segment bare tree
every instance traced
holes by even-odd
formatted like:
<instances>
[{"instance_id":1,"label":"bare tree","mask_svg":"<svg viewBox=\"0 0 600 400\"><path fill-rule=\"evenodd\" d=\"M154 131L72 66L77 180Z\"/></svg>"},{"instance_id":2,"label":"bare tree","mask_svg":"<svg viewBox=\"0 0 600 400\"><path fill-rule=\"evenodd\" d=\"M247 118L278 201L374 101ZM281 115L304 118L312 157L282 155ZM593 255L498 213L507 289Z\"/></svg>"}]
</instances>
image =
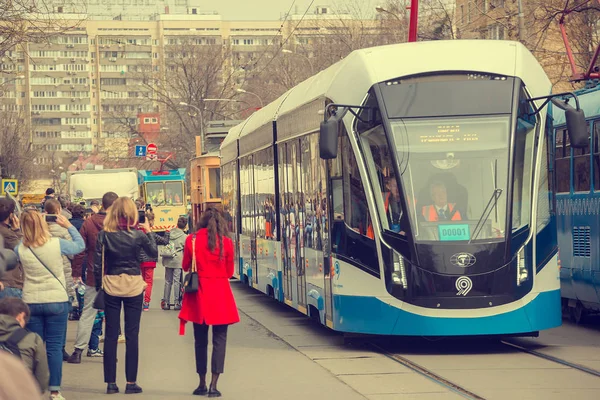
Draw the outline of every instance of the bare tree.
<instances>
[{"instance_id":1,"label":"bare tree","mask_svg":"<svg viewBox=\"0 0 600 400\"><path fill-rule=\"evenodd\" d=\"M72 0L62 0L59 4L50 0L3 0L0 6L0 54L6 54L25 43L48 43L52 38L76 27L83 21L79 19L73 19L75 14L85 14L85 3ZM61 14L64 12L69 14Z\"/></svg>"},{"instance_id":2,"label":"bare tree","mask_svg":"<svg viewBox=\"0 0 600 400\"><path fill-rule=\"evenodd\" d=\"M37 153L33 148L29 139L29 132L24 121L24 117L21 112L4 109L0 113L0 168L2 177L13 177L18 180L22 184L26 184L36 172L33 162Z\"/></svg>"},{"instance_id":3,"label":"bare tree","mask_svg":"<svg viewBox=\"0 0 600 400\"><path fill-rule=\"evenodd\" d=\"M308 15L303 19L290 21L289 31L279 38L275 38L272 44L264 48L256 58L242 59L238 62L244 69L243 84L262 98L265 103L273 100L304 80L344 58L354 50L393 43L400 41L399 24L395 22L389 23L386 19L376 20L372 18L373 11L368 3L357 0L349 3L342 7L338 5L333 8L334 14L327 16L316 16Z\"/></svg>"},{"instance_id":4,"label":"bare tree","mask_svg":"<svg viewBox=\"0 0 600 400\"><path fill-rule=\"evenodd\" d=\"M235 100L238 95L235 90L235 74L232 66L229 47L221 44L197 44L190 38L177 45L171 45L166 52L166 71L161 73L147 73L139 77L152 96L152 101L158 105L163 123L167 129L160 134L159 142L163 148L172 152L174 156L169 162L170 167L184 167L195 154L195 140L205 129L208 121L215 119L223 119L224 115L234 118L237 113Z\"/></svg>"}]
</instances>

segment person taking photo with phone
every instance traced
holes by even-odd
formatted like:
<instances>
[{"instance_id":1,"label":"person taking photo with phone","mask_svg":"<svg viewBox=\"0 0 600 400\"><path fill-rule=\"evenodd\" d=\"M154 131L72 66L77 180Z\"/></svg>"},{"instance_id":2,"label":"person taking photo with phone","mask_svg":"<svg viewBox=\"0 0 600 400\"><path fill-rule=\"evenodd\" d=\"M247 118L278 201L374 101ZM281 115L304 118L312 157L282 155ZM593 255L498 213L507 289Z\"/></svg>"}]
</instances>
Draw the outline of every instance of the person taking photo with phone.
<instances>
[{"instance_id":1,"label":"person taking photo with phone","mask_svg":"<svg viewBox=\"0 0 600 400\"><path fill-rule=\"evenodd\" d=\"M158 254L156 243L148 222L141 223L141 227L147 234L138 229L138 211L134 202L130 198L120 197L111 206L104 221L104 230L99 233L94 258L94 274L97 290L104 289L104 307L106 322L104 353L104 380L107 385L107 394L120 393L116 383L117 346L120 323L121 308L124 308L124 329L126 340L125 372L127 381L125 394L142 393L142 388L136 383L137 379L139 355L139 335L144 293L146 288L141 269L142 252L150 257L156 258Z\"/></svg>"},{"instance_id":2,"label":"person taking photo with phone","mask_svg":"<svg viewBox=\"0 0 600 400\"><path fill-rule=\"evenodd\" d=\"M62 255L74 255L83 251L85 247L84 241L75 227L62 215L56 215L56 223L67 230L74 240L70 241L51 236L44 216L39 212L32 210L27 210L21 216L20 222L24 240L14 249L23 267L24 273L23 301L28 304L31 312L30 318L27 324L27 329L40 335L46 344L47 356L50 373L49 387L51 398L61 400L65 398L60 393L62 377L63 348L68 317L69 305L66 280L63 265Z\"/></svg>"}]
</instances>

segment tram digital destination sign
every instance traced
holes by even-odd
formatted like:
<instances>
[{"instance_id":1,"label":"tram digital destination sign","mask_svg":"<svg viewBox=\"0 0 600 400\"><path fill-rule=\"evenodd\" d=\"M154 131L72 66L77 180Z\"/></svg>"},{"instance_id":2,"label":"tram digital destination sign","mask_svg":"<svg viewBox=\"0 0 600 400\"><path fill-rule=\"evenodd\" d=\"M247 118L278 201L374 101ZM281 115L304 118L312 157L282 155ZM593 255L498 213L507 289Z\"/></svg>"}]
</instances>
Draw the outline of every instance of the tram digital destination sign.
<instances>
[{"instance_id":1,"label":"tram digital destination sign","mask_svg":"<svg viewBox=\"0 0 600 400\"><path fill-rule=\"evenodd\" d=\"M468 142L475 142L479 141L479 137L478 133L461 133L461 125L438 125L435 133L429 134L419 134L420 143L425 144L432 144L437 143L442 144Z\"/></svg>"}]
</instances>

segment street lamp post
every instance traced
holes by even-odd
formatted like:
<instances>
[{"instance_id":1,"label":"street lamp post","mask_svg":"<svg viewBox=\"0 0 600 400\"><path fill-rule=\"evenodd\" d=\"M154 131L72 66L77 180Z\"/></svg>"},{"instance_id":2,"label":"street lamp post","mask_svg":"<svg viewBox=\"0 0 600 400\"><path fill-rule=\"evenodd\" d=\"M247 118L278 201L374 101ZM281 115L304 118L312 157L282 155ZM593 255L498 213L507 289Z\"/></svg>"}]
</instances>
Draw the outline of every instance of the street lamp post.
<instances>
[{"instance_id":1,"label":"street lamp post","mask_svg":"<svg viewBox=\"0 0 600 400\"><path fill-rule=\"evenodd\" d=\"M314 67L310 59L310 58L305 55L297 53L287 49L283 49L282 52L282 53L295 55L301 57L302 57L307 60L311 70L311 75L315 74L314 73Z\"/></svg>"},{"instance_id":2,"label":"street lamp post","mask_svg":"<svg viewBox=\"0 0 600 400\"><path fill-rule=\"evenodd\" d=\"M189 104L185 102L180 102L179 105L184 106L186 106L195 109L199 113L201 126L200 125L201 146L201 153L203 154L205 150L204 120L202 110L199 108L193 105Z\"/></svg>"},{"instance_id":3,"label":"street lamp post","mask_svg":"<svg viewBox=\"0 0 600 400\"><path fill-rule=\"evenodd\" d=\"M263 102L261 98L261 97L256 94L245 90L240 88L239 88L235 90L239 93L241 93L250 94L254 96L259 100L261 108L263 108Z\"/></svg>"}]
</instances>

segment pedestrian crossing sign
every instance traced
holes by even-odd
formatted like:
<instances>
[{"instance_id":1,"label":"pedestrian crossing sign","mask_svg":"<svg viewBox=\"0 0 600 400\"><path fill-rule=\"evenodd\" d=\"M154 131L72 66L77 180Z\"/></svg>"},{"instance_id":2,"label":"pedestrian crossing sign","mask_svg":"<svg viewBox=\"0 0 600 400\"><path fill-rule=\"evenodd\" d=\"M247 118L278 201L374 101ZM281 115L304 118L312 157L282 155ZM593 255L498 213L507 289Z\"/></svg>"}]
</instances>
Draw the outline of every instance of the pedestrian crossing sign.
<instances>
[{"instance_id":1,"label":"pedestrian crossing sign","mask_svg":"<svg viewBox=\"0 0 600 400\"><path fill-rule=\"evenodd\" d=\"M9 193L13 195L17 195L18 193L18 180L14 179L2 179L2 195L7 195L5 194Z\"/></svg>"}]
</instances>

